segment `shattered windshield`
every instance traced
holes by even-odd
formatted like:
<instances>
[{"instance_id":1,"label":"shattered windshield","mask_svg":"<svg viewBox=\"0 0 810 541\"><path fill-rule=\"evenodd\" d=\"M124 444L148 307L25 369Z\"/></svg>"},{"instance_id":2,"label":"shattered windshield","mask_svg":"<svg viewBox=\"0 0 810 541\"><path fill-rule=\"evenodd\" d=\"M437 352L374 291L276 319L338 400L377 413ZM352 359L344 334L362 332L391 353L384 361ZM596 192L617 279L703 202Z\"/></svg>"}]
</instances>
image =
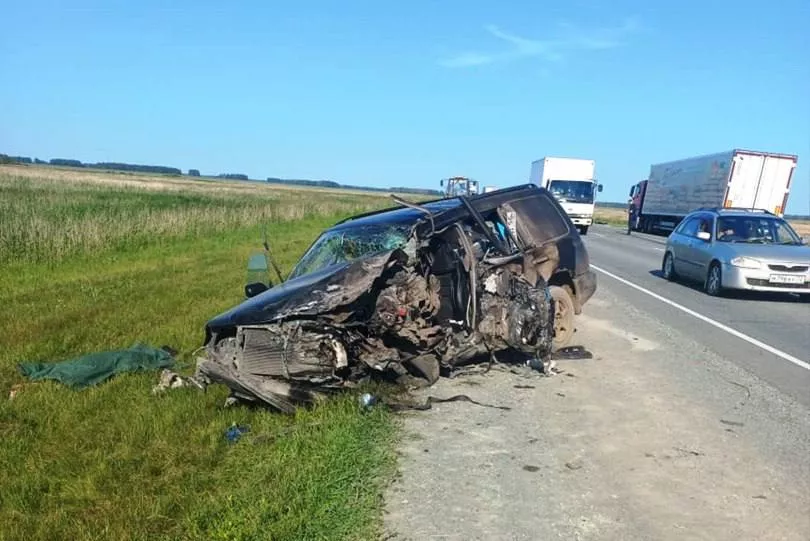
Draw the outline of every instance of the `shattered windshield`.
<instances>
[{"instance_id":1,"label":"shattered windshield","mask_svg":"<svg viewBox=\"0 0 810 541\"><path fill-rule=\"evenodd\" d=\"M561 202L580 203L593 203L594 199L594 183L589 181L578 181L552 180L549 187L549 191Z\"/></svg>"},{"instance_id":2,"label":"shattered windshield","mask_svg":"<svg viewBox=\"0 0 810 541\"><path fill-rule=\"evenodd\" d=\"M784 220L773 218L738 216L733 217L722 217L717 220L717 230L716 237L719 242L726 242L795 245L801 244L800 238Z\"/></svg>"},{"instance_id":3,"label":"shattered windshield","mask_svg":"<svg viewBox=\"0 0 810 541\"><path fill-rule=\"evenodd\" d=\"M374 224L340 229L326 232L316 241L300 260L289 277L294 278L318 271L333 265L344 263L401 247L407 242L411 229L411 224Z\"/></svg>"}]
</instances>

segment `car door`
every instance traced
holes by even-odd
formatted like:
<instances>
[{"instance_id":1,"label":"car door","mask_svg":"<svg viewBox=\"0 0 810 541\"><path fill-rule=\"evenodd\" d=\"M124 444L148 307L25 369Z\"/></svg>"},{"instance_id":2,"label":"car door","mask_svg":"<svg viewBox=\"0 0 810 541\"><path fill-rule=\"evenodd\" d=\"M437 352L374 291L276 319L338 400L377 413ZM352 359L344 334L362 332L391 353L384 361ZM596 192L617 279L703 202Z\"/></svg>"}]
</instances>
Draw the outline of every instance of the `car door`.
<instances>
[{"instance_id":1,"label":"car door","mask_svg":"<svg viewBox=\"0 0 810 541\"><path fill-rule=\"evenodd\" d=\"M673 264L676 273L685 277L692 276L693 269L690 263L691 254L690 253L692 243L696 235L700 221L698 217L692 217L686 219L671 235L669 243L673 258Z\"/></svg>"},{"instance_id":2,"label":"car door","mask_svg":"<svg viewBox=\"0 0 810 541\"><path fill-rule=\"evenodd\" d=\"M715 221L712 216L708 215L699 217L698 232L704 231L710 233L710 238L705 240L695 237L692 242L690 251L696 279L704 279L707 273L709 265L713 258L713 251L715 247Z\"/></svg>"}]
</instances>

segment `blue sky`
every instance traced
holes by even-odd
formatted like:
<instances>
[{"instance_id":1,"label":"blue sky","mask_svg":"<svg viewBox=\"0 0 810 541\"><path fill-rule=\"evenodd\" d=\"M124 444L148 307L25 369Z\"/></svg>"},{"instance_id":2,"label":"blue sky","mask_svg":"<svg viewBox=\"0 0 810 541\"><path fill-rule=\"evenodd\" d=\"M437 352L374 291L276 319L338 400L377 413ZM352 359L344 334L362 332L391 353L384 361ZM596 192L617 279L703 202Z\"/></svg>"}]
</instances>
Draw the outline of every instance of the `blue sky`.
<instances>
[{"instance_id":1,"label":"blue sky","mask_svg":"<svg viewBox=\"0 0 810 541\"><path fill-rule=\"evenodd\" d=\"M0 152L44 158L67 157L88 161L121 161L197 168L206 173L248 173L251 177L326 178L358 185L436 187L443 176L466 175L499 187L526 181L531 161L546 155L595 158L605 200L624 201L630 185L648 175L650 163L738 148L799 154L788 212L810 213L810 1L784 0L769 7L751 1L713 2L584 1L551 2L420 1L232 1L44 2L6 3L0 42L2 120L0 124Z\"/></svg>"}]
</instances>

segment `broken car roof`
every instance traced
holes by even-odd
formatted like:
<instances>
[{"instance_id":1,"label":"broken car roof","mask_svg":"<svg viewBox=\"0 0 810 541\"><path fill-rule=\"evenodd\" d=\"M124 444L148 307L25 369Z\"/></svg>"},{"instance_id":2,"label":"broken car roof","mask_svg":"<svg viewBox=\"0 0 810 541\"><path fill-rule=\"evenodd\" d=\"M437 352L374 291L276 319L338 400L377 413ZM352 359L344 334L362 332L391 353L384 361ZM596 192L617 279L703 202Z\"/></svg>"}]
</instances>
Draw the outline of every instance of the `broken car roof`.
<instances>
[{"instance_id":1,"label":"broken car roof","mask_svg":"<svg viewBox=\"0 0 810 541\"><path fill-rule=\"evenodd\" d=\"M337 223L327 230L338 230L351 227L384 223L413 223L426 217L425 213L415 208L400 206L370 212L354 216ZM486 193L466 197L474 207L494 208L504 203L529 194L533 194L546 189L534 184L523 184ZM446 212L456 209L466 215L467 211L462 204L460 197L444 198L414 204L431 212L434 217L447 213L447 223L457 219L456 213Z\"/></svg>"}]
</instances>

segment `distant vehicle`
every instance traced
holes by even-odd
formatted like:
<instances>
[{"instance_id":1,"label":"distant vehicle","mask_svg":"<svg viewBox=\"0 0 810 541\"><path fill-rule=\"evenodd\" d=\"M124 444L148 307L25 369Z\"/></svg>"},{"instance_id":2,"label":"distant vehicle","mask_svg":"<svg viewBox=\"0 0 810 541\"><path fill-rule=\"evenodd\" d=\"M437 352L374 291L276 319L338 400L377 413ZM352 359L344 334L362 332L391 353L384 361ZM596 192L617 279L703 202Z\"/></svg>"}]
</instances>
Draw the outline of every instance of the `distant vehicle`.
<instances>
[{"instance_id":1,"label":"distant vehicle","mask_svg":"<svg viewBox=\"0 0 810 541\"><path fill-rule=\"evenodd\" d=\"M703 282L704 289L709 295L718 296L728 289L799 293L810 295L810 248L785 220L766 210L757 210L730 208L699 209L687 215L668 238L662 264L662 274L670 282L680 277Z\"/></svg>"},{"instance_id":2,"label":"distant vehicle","mask_svg":"<svg viewBox=\"0 0 810 541\"><path fill-rule=\"evenodd\" d=\"M787 203L792 175L797 163L797 156L744 150L733 150L719 153L652 165L648 179L633 185L629 194L633 210L629 218L628 229L650 233L658 231L667 233L672 231L688 213L698 208L711 207L729 207L766 209L776 215L783 216Z\"/></svg>"},{"instance_id":3,"label":"distant vehicle","mask_svg":"<svg viewBox=\"0 0 810 541\"><path fill-rule=\"evenodd\" d=\"M595 179L595 164L594 160L572 158L550 157L546 157L532 162L529 181L549 190L559 202L582 235L586 235L593 220L595 192L602 191L602 185L597 183Z\"/></svg>"},{"instance_id":4,"label":"distant vehicle","mask_svg":"<svg viewBox=\"0 0 810 541\"><path fill-rule=\"evenodd\" d=\"M479 181L464 177L458 176L440 180L440 184L444 189L444 197L447 198L462 196L470 196L479 194Z\"/></svg>"}]
</instances>

